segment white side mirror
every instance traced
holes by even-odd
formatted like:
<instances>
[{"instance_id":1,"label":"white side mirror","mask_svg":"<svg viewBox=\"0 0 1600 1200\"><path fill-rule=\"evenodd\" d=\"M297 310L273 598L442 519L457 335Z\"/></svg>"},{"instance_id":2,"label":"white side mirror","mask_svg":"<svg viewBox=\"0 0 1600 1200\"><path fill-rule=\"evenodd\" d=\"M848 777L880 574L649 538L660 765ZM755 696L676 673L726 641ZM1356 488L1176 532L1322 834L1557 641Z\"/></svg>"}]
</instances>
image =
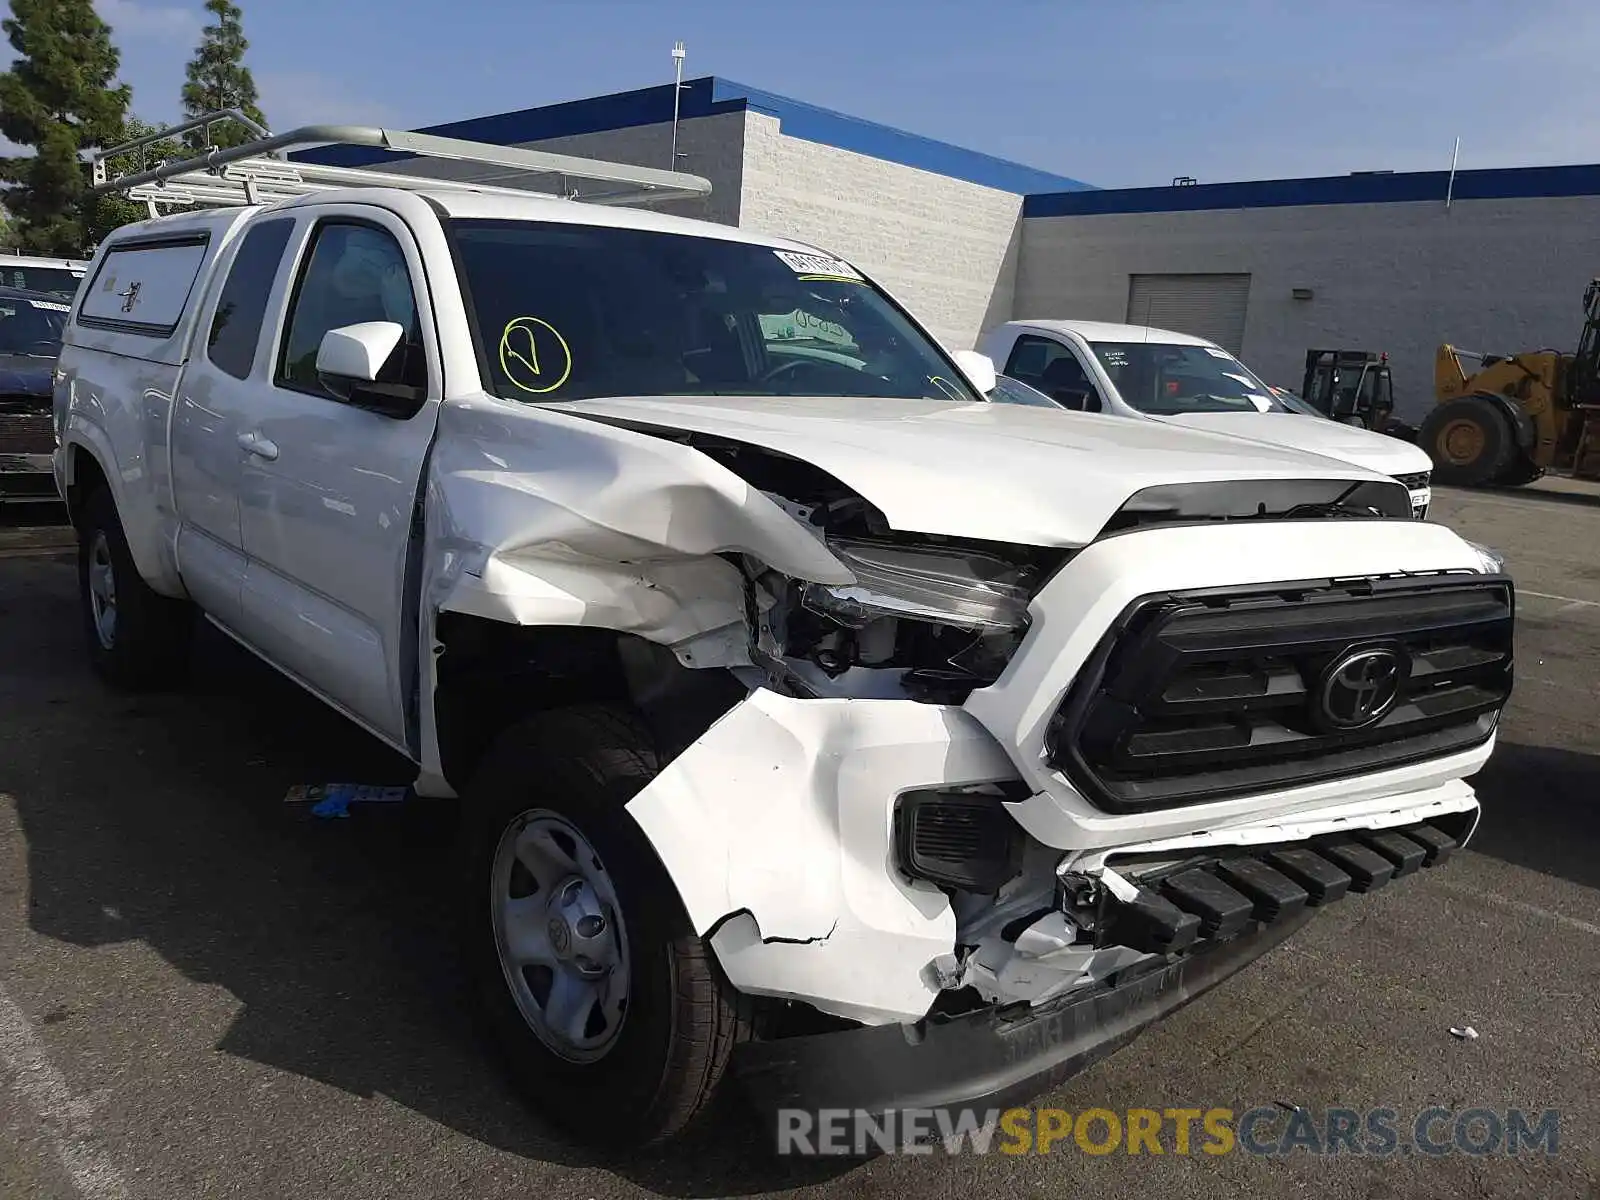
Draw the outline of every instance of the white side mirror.
<instances>
[{"instance_id":1,"label":"white side mirror","mask_svg":"<svg viewBox=\"0 0 1600 1200\"><path fill-rule=\"evenodd\" d=\"M971 385L982 395L987 396L997 385L997 373L993 361L986 355L970 350L961 350L954 353L953 358Z\"/></svg>"},{"instance_id":2,"label":"white side mirror","mask_svg":"<svg viewBox=\"0 0 1600 1200\"><path fill-rule=\"evenodd\" d=\"M404 327L397 322L374 321L358 323L326 331L320 344L315 368L319 374L347 380L372 383L405 334Z\"/></svg>"}]
</instances>

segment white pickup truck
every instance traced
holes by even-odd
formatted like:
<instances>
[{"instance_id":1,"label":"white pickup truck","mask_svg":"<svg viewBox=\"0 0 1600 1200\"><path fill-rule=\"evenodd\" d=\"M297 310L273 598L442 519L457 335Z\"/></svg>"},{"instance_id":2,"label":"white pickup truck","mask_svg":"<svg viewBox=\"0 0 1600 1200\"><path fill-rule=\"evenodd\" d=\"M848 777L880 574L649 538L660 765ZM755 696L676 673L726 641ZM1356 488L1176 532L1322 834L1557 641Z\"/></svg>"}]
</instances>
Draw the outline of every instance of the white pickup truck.
<instances>
[{"instance_id":1,"label":"white pickup truck","mask_svg":"<svg viewBox=\"0 0 1600 1200\"><path fill-rule=\"evenodd\" d=\"M1276 393L1228 351L1202 338L1160 328L1078 320L1043 319L1010 321L987 331L977 347L1007 374L1044 393L1065 408L1167 423L1221 433L1347 461L1401 481L1411 494L1414 517L1425 518L1431 501L1432 460L1418 445L1328 418L1310 406Z\"/></svg>"},{"instance_id":2,"label":"white pickup truck","mask_svg":"<svg viewBox=\"0 0 1600 1200\"><path fill-rule=\"evenodd\" d=\"M57 481L78 531L87 653L114 685L152 687L180 678L196 613L415 762L419 793L460 800L462 949L507 1063L547 1115L583 1134L650 1142L681 1130L725 1080L740 1079L758 1107L887 1111L991 1105L1044 1090L1279 942L1322 906L1440 863L1474 831L1479 805L1466 779L1486 762L1511 684L1513 589L1493 558L1442 526L1412 520L1405 487L1363 468L1182 428L986 403L994 371L974 355L950 355L879 286L838 256L776 237L627 208L399 178L392 187L357 187L163 217L119 230L101 246L69 318L55 399Z\"/></svg>"}]
</instances>

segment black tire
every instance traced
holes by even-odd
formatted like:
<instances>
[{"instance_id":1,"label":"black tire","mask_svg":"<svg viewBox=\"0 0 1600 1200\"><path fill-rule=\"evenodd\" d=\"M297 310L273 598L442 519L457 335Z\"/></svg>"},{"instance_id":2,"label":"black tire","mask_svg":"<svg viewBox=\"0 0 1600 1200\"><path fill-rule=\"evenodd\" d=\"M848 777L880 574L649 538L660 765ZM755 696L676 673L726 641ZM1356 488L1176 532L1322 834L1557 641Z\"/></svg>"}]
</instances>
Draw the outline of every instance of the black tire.
<instances>
[{"instance_id":1,"label":"black tire","mask_svg":"<svg viewBox=\"0 0 1600 1200\"><path fill-rule=\"evenodd\" d=\"M108 683L127 691L152 691L177 685L188 676L194 610L188 602L163 596L148 587L134 562L110 491L102 486L88 496L78 522L78 571L84 635L93 668ZM91 574L108 569L114 593L114 619L108 630L103 629L91 587Z\"/></svg>"},{"instance_id":2,"label":"black tire","mask_svg":"<svg viewBox=\"0 0 1600 1200\"><path fill-rule=\"evenodd\" d=\"M1543 477L1546 469L1536 465L1524 455L1519 455L1496 482L1499 486L1514 487L1526 485Z\"/></svg>"},{"instance_id":3,"label":"black tire","mask_svg":"<svg viewBox=\"0 0 1600 1200\"><path fill-rule=\"evenodd\" d=\"M735 1044L751 1035L739 1001L688 920L671 880L624 806L658 770L650 734L635 719L615 709L587 706L544 712L510 728L493 744L464 794L461 897L466 965L484 1024L513 1082L545 1118L578 1141L636 1148L667 1140L688 1126L712 1100ZM628 1004L615 1041L598 1061L578 1063L551 1050L523 1016L501 964L491 909L495 892L494 859L501 839L530 810L547 810L570 822L589 841L613 887L627 937Z\"/></svg>"},{"instance_id":4,"label":"black tire","mask_svg":"<svg viewBox=\"0 0 1600 1200\"><path fill-rule=\"evenodd\" d=\"M1434 462L1433 482L1447 486L1480 487L1498 482L1511 468L1519 453L1511 420L1495 399L1475 395L1460 398L1438 405L1423 422L1418 442Z\"/></svg>"}]
</instances>

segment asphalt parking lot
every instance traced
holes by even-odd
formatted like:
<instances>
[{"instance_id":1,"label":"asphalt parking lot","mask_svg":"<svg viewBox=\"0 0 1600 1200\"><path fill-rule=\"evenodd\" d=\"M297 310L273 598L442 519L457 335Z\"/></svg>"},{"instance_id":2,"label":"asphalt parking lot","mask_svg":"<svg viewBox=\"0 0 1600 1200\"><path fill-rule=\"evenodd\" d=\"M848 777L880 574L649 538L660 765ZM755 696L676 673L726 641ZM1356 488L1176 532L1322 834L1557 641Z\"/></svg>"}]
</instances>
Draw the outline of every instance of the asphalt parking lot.
<instances>
[{"instance_id":1,"label":"asphalt parking lot","mask_svg":"<svg viewBox=\"0 0 1600 1200\"><path fill-rule=\"evenodd\" d=\"M1065 1141L1047 1156L900 1157L856 1165L771 1159L736 1113L721 1115L684 1146L637 1161L576 1151L543 1130L498 1076L474 1037L454 978L446 892L449 807L404 805L323 821L283 800L291 784L339 780L405 783L405 764L218 637L203 638L197 684L186 695L131 699L111 694L90 676L80 644L73 565L60 530L0 529L0 1197L266 1197L706 1197L801 1193L820 1197L1121 1195L1385 1197L1600 1196L1600 555L1600 488L1562 491L1437 494L1434 517L1505 552L1519 587L1518 682L1495 759L1478 780L1486 812L1473 849L1442 869L1331 908L1296 939L1041 1102L1071 1110L1282 1105L1418 1112L1429 1107L1560 1110L1558 1154L1424 1157L1088 1156Z\"/></svg>"}]
</instances>

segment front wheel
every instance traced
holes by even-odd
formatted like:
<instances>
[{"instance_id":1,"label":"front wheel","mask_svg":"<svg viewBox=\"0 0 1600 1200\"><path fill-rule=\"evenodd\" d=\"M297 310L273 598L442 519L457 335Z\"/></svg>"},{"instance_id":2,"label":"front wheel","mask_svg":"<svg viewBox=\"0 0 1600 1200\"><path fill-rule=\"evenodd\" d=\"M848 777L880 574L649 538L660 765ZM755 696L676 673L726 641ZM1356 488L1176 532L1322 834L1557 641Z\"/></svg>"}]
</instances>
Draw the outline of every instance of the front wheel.
<instances>
[{"instance_id":1,"label":"front wheel","mask_svg":"<svg viewBox=\"0 0 1600 1200\"><path fill-rule=\"evenodd\" d=\"M1525 456L1522 456L1515 461L1497 481L1499 485L1506 487L1522 486L1536 481L1544 476L1546 470Z\"/></svg>"},{"instance_id":2,"label":"front wheel","mask_svg":"<svg viewBox=\"0 0 1600 1200\"><path fill-rule=\"evenodd\" d=\"M78 564L81 606L86 642L93 667L105 681L129 691L151 690L177 684L187 674L193 617L189 603L161 595L149 587L134 564L111 492L102 487L89 496L78 524Z\"/></svg>"},{"instance_id":3,"label":"front wheel","mask_svg":"<svg viewBox=\"0 0 1600 1200\"><path fill-rule=\"evenodd\" d=\"M1435 463L1433 482L1448 486L1479 487L1495 484L1510 469L1517 454L1516 435L1510 420L1494 399L1480 395L1470 395L1442 403L1430 412L1420 428L1419 443Z\"/></svg>"},{"instance_id":4,"label":"front wheel","mask_svg":"<svg viewBox=\"0 0 1600 1200\"><path fill-rule=\"evenodd\" d=\"M667 1139L686 1127L707 1105L721 1080L734 1045L750 1031L735 998L685 914L673 884L624 806L656 772L657 760L647 731L619 710L583 707L544 713L514 726L499 738L465 792L462 899L467 960L486 1026L515 1080L545 1117L579 1139L645 1145Z\"/></svg>"}]
</instances>

